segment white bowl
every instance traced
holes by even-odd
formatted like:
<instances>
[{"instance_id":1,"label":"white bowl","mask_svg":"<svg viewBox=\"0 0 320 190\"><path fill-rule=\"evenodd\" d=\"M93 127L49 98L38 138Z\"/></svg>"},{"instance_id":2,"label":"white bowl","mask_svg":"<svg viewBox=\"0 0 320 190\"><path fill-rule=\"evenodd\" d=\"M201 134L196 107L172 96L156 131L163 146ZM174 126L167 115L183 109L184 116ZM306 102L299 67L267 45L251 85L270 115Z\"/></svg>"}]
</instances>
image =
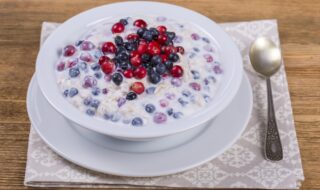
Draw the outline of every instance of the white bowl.
<instances>
[{"instance_id":1,"label":"white bowl","mask_svg":"<svg viewBox=\"0 0 320 190\"><path fill-rule=\"evenodd\" d=\"M58 27L47 39L41 48L36 61L36 75L41 91L49 103L61 114L73 124L79 126L107 135L123 139L134 140L143 140L166 136L186 131L192 128L203 126L211 120L227 107L238 91L242 78L243 73L242 60L240 53L236 46L229 36L213 21L202 15L193 11L180 7L168 4L152 2L134 2L129 2L110 4L92 9L79 14L71 18ZM220 52L221 62L224 66L224 76L218 91L212 101L200 111L189 117L174 121L162 125L152 124L142 127L132 127L124 125L120 123L113 123L100 119L91 117L79 111L62 96L56 81L55 64L58 58L57 50L69 43L76 41L83 31L99 20L114 16L145 15L162 15L165 9L165 16L179 20L187 20L197 25L215 40Z\"/></svg>"}]
</instances>

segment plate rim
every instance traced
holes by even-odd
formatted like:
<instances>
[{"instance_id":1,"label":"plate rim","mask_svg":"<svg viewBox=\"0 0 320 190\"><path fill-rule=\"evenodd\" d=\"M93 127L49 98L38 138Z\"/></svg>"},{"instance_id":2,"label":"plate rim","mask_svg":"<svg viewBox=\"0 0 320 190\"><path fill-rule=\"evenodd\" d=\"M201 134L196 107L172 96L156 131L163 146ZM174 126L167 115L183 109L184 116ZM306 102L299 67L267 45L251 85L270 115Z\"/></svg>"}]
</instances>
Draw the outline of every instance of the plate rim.
<instances>
[{"instance_id":1,"label":"plate rim","mask_svg":"<svg viewBox=\"0 0 320 190\"><path fill-rule=\"evenodd\" d=\"M36 78L37 77L33 76L29 84L27 98L27 107L29 118L31 122L32 126L40 137L52 150L63 158L79 166L95 171L103 173L108 174L119 176L132 177L155 177L173 174L185 171L190 169L201 165L215 158L224 152L234 144L240 137L244 131L250 119L251 114L252 110L253 100L252 88L248 77L244 74L243 80L245 80L248 85L248 94L250 102L249 103L249 110L244 120L244 124L241 128L240 132L235 135L232 140L225 144L223 148L211 155L211 156L196 162L187 166L182 167L178 169L167 169L166 172L156 172L150 173L146 175L140 174L132 174L134 173L128 174L119 172L111 171L106 171L102 169L96 168L84 163L79 162L71 158L64 152L59 150L55 145L48 141L44 134L38 129L37 125L34 120L30 110L31 110L32 96L32 91L34 87L37 83L36 82ZM181 147L179 146L172 149L180 149ZM43 95L39 88L39 94ZM92 143L94 142L89 142Z\"/></svg>"}]
</instances>

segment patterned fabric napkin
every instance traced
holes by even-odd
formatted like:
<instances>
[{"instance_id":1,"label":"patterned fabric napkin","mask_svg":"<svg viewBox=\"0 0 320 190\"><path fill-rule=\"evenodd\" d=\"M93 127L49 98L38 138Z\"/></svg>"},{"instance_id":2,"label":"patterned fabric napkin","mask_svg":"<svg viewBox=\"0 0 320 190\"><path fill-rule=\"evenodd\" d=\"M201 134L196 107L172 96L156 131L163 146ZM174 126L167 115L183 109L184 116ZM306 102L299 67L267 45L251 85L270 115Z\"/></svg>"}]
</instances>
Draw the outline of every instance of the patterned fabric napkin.
<instances>
[{"instance_id":1,"label":"patterned fabric napkin","mask_svg":"<svg viewBox=\"0 0 320 190\"><path fill-rule=\"evenodd\" d=\"M31 128L29 140L28 157L25 178L25 185L29 186L48 187L64 186L71 187L144 187L178 187L201 188L255 188L278 189L298 189L304 179L299 149L297 141L293 118L290 98L285 71L283 65L278 73L272 77L272 81L274 101L277 119L284 150L284 159L279 162L271 162L265 160L262 153L263 139L263 130L266 124L267 108L267 97L265 80L257 75L250 65L248 54L248 48L253 40L262 35L271 38L275 43L279 45L279 39L276 20L261 20L263 21L242 22L221 24L221 26L232 38L239 48L243 56L245 70L250 80L253 91L253 107L252 116L248 125L241 138L229 149L217 158L198 167L184 172L168 176L147 178L120 177L98 173L78 166L65 160L52 151L41 139L35 131ZM59 24L45 22L42 27L41 44Z\"/></svg>"}]
</instances>

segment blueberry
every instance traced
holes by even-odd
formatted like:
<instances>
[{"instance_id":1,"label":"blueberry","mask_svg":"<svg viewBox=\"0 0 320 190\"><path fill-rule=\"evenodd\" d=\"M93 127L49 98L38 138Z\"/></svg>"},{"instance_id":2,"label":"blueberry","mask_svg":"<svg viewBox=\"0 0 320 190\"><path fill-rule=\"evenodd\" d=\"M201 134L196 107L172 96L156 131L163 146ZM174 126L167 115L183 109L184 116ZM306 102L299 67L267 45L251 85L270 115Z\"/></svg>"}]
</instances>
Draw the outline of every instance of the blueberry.
<instances>
[{"instance_id":1,"label":"blueberry","mask_svg":"<svg viewBox=\"0 0 320 190\"><path fill-rule=\"evenodd\" d=\"M128 21L125 19L120 19L120 21L118 21L124 25L124 26L128 24Z\"/></svg>"},{"instance_id":2,"label":"blueberry","mask_svg":"<svg viewBox=\"0 0 320 190\"><path fill-rule=\"evenodd\" d=\"M192 70L191 71L192 74L194 79L199 79L200 77L200 73L198 71Z\"/></svg>"},{"instance_id":3,"label":"blueberry","mask_svg":"<svg viewBox=\"0 0 320 190\"><path fill-rule=\"evenodd\" d=\"M159 64L157 65L156 66L156 72L161 75L162 73L163 75L166 71L166 66L163 64Z\"/></svg>"},{"instance_id":4,"label":"blueberry","mask_svg":"<svg viewBox=\"0 0 320 190\"><path fill-rule=\"evenodd\" d=\"M121 36L116 36L114 40L115 40L115 44L118 46L122 46L123 44L123 40Z\"/></svg>"},{"instance_id":5,"label":"blueberry","mask_svg":"<svg viewBox=\"0 0 320 190\"><path fill-rule=\"evenodd\" d=\"M94 76L98 79L100 79L102 77L102 73L101 72L98 72L94 73Z\"/></svg>"},{"instance_id":6,"label":"blueberry","mask_svg":"<svg viewBox=\"0 0 320 190\"><path fill-rule=\"evenodd\" d=\"M141 59L143 63L146 63L150 61L151 57L149 54L144 53L144 54L141 55ZM160 56L160 58L161 58L161 57Z\"/></svg>"},{"instance_id":7,"label":"blueberry","mask_svg":"<svg viewBox=\"0 0 320 190\"><path fill-rule=\"evenodd\" d=\"M153 113L155 110L156 109L154 105L152 104L147 104L145 107L145 111L149 113Z\"/></svg>"},{"instance_id":8,"label":"blueberry","mask_svg":"<svg viewBox=\"0 0 320 190\"><path fill-rule=\"evenodd\" d=\"M95 71L98 71L100 69L100 65L97 63L95 63L91 65L91 69Z\"/></svg>"},{"instance_id":9,"label":"blueberry","mask_svg":"<svg viewBox=\"0 0 320 190\"><path fill-rule=\"evenodd\" d=\"M173 32L166 32L167 37L171 40L173 40L175 38L176 34Z\"/></svg>"},{"instance_id":10,"label":"blueberry","mask_svg":"<svg viewBox=\"0 0 320 190\"><path fill-rule=\"evenodd\" d=\"M151 31L146 30L143 34L142 38L148 41L152 41L153 40L153 36Z\"/></svg>"},{"instance_id":11,"label":"blueberry","mask_svg":"<svg viewBox=\"0 0 320 190\"><path fill-rule=\"evenodd\" d=\"M200 49L196 47L195 48L194 46L193 51L198 52L200 51Z\"/></svg>"},{"instance_id":12,"label":"blueberry","mask_svg":"<svg viewBox=\"0 0 320 190\"><path fill-rule=\"evenodd\" d=\"M185 99L179 98L178 101L182 106L186 106L184 105L188 104L188 101L183 100Z\"/></svg>"},{"instance_id":13,"label":"blueberry","mask_svg":"<svg viewBox=\"0 0 320 190\"><path fill-rule=\"evenodd\" d=\"M143 121L140 117L137 117L133 118L133 119L131 123L133 126L142 126L143 125Z\"/></svg>"},{"instance_id":14,"label":"blueberry","mask_svg":"<svg viewBox=\"0 0 320 190\"><path fill-rule=\"evenodd\" d=\"M98 59L102 56L103 56L103 53L99 50L94 52L94 56L97 60Z\"/></svg>"},{"instance_id":15,"label":"blueberry","mask_svg":"<svg viewBox=\"0 0 320 190\"><path fill-rule=\"evenodd\" d=\"M96 99L94 99L90 102L90 106L94 108L98 108L100 104L100 101Z\"/></svg>"},{"instance_id":16,"label":"blueberry","mask_svg":"<svg viewBox=\"0 0 320 190\"><path fill-rule=\"evenodd\" d=\"M173 117L177 119L182 117L183 115L183 113L181 112L175 112L174 114L173 112Z\"/></svg>"},{"instance_id":17,"label":"blueberry","mask_svg":"<svg viewBox=\"0 0 320 190\"><path fill-rule=\"evenodd\" d=\"M107 94L108 93L108 89L107 88L103 88L102 91L103 94Z\"/></svg>"},{"instance_id":18,"label":"blueberry","mask_svg":"<svg viewBox=\"0 0 320 190\"><path fill-rule=\"evenodd\" d=\"M136 48L135 44L134 43L126 42L125 41L124 45L126 49L126 50L131 51L135 50Z\"/></svg>"},{"instance_id":19,"label":"blueberry","mask_svg":"<svg viewBox=\"0 0 320 190\"><path fill-rule=\"evenodd\" d=\"M165 44L166 46L173 45L173 41L169 39L165 42Z\"/></svg>"},{"instance_id":20,"label":"blueberry","mask_svg":"<svg viewBox=\"0 0 320 190\"><path fill-rule=\"evenodd\" d=\"M171 69L173 66L173 62L171 61L165 61L164 64L166 66L167 70L171 70Z\"/></svg>"},{"instance_id":21,"label":"blueberry","mask_svg":"<svg viewBox=\"0 0 320 190\"><path fill-rule=\"evenodd\" d=\"M150 72L148 71L153 69L151 68L153 68L151 62L146 62L148 63L143 63L142 66L146 68L148 73Z\"/></svg>"},{"instance_id":22,"label":"blueberry","mask_svg":"<svg viewBox=\"0 0 320 190\"><path fill-rule=\"evenodd\" d=\"M67 97L69 93L69 90L67 88L63 93L64 96Z\"/></svg>"},{"instance_id":23,"label":"blueberry","mask_svg":"<svg viewBox=\"0 0 320 190\"><path fill-rule=\"evenodd\" d=\"M173 110L174 109L170 108L167 110L167 113L170 117L173 113Z\"/></svg>"},{"instance_id":24,"label":"blueberry","mask_svg":"<svg viewBox=\"0 0 320 190\"><path fill-rule=\"evenodd\" d=\"M190 60L191 59L195 57L197 55L193 52L192 51L189 55Z\"/></svg>"},{"instance_id":25,"label":"blueberry","mask_svg":"<svg viewBox=\"0 0 320 190\"><path fill-rule=\"evenodd\" d=\"M117 55L118 55L122 53L127 53L127 51L125 47L121 46L117 48L116 56Z\"/></svg>"},{"instance_id":26,"label":"blueberry","mask_svg":"<svg viewBox=\"0 0 320 190\"><path fill-rule=\"evenodd\" d=\"M126 61L129 60L129 55L127 53L123 52L121 53L120 53L116 56L117 58L118 59L122 61Z\"/></svg>"},{"instance_id":27,"label":"blueberry","mask_svg":"<svg viewBox=\"0 0 320 190\"><path fill-rule=\"evenodd\" d=\"M71 89L70 87L69 94L68 92L69 97L73 97L78 94L78 89L73 87Z\"/></svg>"},{"instance_id":28,"label":"blueberry","mask_svg":"<svg viewBox=\"0 0 320 190\"><path fill-rule=\"evenodd\" d=\"M156 55L151 58L151 62L153 65L154 66L155 66L162 63L162 58L158 55Z\"/></svg>"},{"instance_id":29,"label":"blueberry","mask_svg":"<svg viewBox=\"0 0 320 190\"><path fill-rule=\"evenodd\" d=\"M211 99L210 96L206 95L203 95L204 100L208 103Z\"/></svg>"},{"instance_id":30,"label":"blueberry","mask_svg":"<svg viewBox=\"0 0 320 190\"><path fill-rule=\"evenodd\" d=\"M87 109L86 112L89 116L91 116L95 115L95 111L91 109Z\"/></svg>"},{"instance_id":31,"label":"blueberry","mask_svg":"<svg viewBox=\"0 0 320 190\"><path fill-rule=\"evenodd\" d=\"M142 37L144 33L147 29L145 28L140 28L137 30L137 34L140 36L138 37Z\"/></svg>"},{"instance_id":32,"label":"blueberry","mask_svg":"<svg viewBox=\"0 0 320 190\"><path fill-rule=\"evenodd\" d=\"M121 84L123 80L123 78L121 74L117 72L112 75L112 80L115 84L119 86Z\"/></svg>"},{"instance_id":33,"label":"blueberry","mask_svg":"<svg viewBox=\"0 0 320 190\"><path fill-rule=\"evenodd\" d=\"M188 97L191 95L191 92L187 90L183 90L182 93L183 96Z\"/></svg>"},{"instance_id":34,"label":"blueberry","mask_svg":"<svg viewBox=\"0 0 320 190\"><path fill-rule=\"evenodd\" d=\"M146 93L149 94L153 94L156 88L154 87L150 87L146 89Z\"/></svg>"},{"instance_id":35,"label":"blueberry","mask_svg":"<svg viewBox=\"0 0 320 190\"><path fill-rule=\"evenodd\" d=\"M116 122L120 120L120 115L118 114L114 114L111 118L112 123L113 122Z\"/></svg>"},{"instance_id":36,"label":"blueberry","mask_svg":"<svg viewBox=\"0 0 320 190\"><path fill-rule=\"evenodd\" d=\"M177 78L172 78L171 80L171 84L176 87L178 87L182 85L182 83L181 79Z\"/></svg>"},{"instance_id":37,"label":"blueberry","mask_svg":"<svg viewBox=\"0 0 320 190\"><path fill-rule=\"evenodd\" d=\"M127 100L133 100L137 98L137 94L134 92L129 92L126 97Z\"/></svg>"},{"instance_id":38,"label":"blueberry","mask_svg":"<svg viewBox=\"0 0 320 190\"><path fill-rule=\"evenodd\" d=\"M91 104L92 100L90 97L88 97L83 100L83 104L87 106Z\"/></svg>"},{"instance_id":39,"label":"blueberry","mask_svg":"<svg viewBox=\"0 0 320 190\"><path fill-rule=\"evenodd\" d=\"M117 102L118 107L120 107L126 103L126 99L122 97L118 99Z\"/></svg>"},{"instance_id":40,"label":"blueberry","mask_svg":"<svg viewBox=\"0 0 320 190\"><path fill-rule=\"evenodd\" d=\"M80 46L83 42L83 40L78 40L75 44L75 46Z\"/></svg>"},{"instance_id":41,"label":"blueberry","mask_svg":"<svg viewBox=\"0 0 320 190\"><path fill-rule=\"evenodd\" d=\"M208 38L204 37L202 37L202 40L207 43L210 43L210 40Z\"/></svg>"},{"instance_id":42,"label":"blueberry","mask_svg":"<svg viewBox=\"0 0 320 190\"><path fill-rule=\"evenodd\" d=\"M159 34L159 31L155 28L150 28L149 31L151 32L153 39L157 39Z\"/></svg>"},{"instance_id":43,"label":"blueberry","mask_svg":"<svg viewBox=\"0 0 320 190\"><path fill-rule=\"evenodd\" d=\"M151 72L149 75L149 81L154 84L156 84L160 82L161 78L159 74L155 72Z\"/></svg>"},{"instance_id":44,"label":"blueberry","mask_svg":"<svg viewBox=\"0 0 320 190\"><path fill-rule=\"evenodd\" d=\"M71 68L69 71L70 78L71 77L73 78L76 77L80 74L80 72L79 68Z\"/></svg>"},{"instance_id":45,"label":"blueberry","mask_svg":"<svg viewBox=\"0 0 320 190\"><path fill-rule=\"evenodd\" d=\"M121 61L121 60L116 57L115 57L111 60L114 62L116 66L117 67L118 67Z\"/></svg>"},{"instance_id":46,"label":"blueberry","mask_svg":"<svg viewBox=\"0 0 320 190\"><path fill-rule=\"evenodd\" d=\"M174 62L176 62L180 59L179 58L178 54L174 53L170 53L168 57L168 59Z\"/></svg>"},{"instance_id":47,"label":"blueberry","mask_svg":"<svg viewBox=\"0 0 320 190\"><path fill-rule=\"evenodd\" d=\"M100 88L96 87L93 87L91 93L95 96L99 95L101 91Z\"/></svg>"},{"instance_id":48,"label":"blueberry","mask_svg":"<svg viewBox=\"0 0 320 190\"><path fill-rule=\"evenodd\" d=\"M113 114L107 113L103 115L104 119L108 120L112 118L113 116Z\"/></svg>"},{"instance_id":49,"label":"blueberry","mask_svg":"<svg viewBox=\"0 0 320 190\"><path fill-rule=\"evenodd\" d=\"M85 62L80 62L79 67L80 69L84 71L85 70L87 69L87 63Z\"/></svg>"},{"instance_id":50,"label":"blueberry","mask_svg":"<svg viewBox=\"0 0 320 190\"><path fill-rule=\"evenodd\" d=\"M124 62L120 62L118 66L123 70L126 70L132 68L132 65L127 61L122 61Z\"/></svg>"}]
</instances>

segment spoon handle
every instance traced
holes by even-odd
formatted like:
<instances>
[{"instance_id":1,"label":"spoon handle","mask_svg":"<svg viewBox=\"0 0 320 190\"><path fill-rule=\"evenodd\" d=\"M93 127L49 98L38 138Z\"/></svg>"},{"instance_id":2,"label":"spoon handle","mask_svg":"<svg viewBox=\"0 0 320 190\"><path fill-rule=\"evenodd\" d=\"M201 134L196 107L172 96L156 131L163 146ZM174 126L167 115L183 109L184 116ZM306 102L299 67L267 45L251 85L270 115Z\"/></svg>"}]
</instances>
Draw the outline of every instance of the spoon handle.
<instances>
[{"instance_id":1,"label":"spoon handle","mask_svg":"<svg viewBox=\"0 0 320 190\"><path fill-rule=\"evenodd\" d=\"M282 146L277 126L273 102L272 91L271 84L269 76L266 81L267 81L267 85L268 103L268 122L266 138L265 149L265 155L268 160L274 161L278 161L283 159L283 153Z\"/></svg>"}]
</instances>

